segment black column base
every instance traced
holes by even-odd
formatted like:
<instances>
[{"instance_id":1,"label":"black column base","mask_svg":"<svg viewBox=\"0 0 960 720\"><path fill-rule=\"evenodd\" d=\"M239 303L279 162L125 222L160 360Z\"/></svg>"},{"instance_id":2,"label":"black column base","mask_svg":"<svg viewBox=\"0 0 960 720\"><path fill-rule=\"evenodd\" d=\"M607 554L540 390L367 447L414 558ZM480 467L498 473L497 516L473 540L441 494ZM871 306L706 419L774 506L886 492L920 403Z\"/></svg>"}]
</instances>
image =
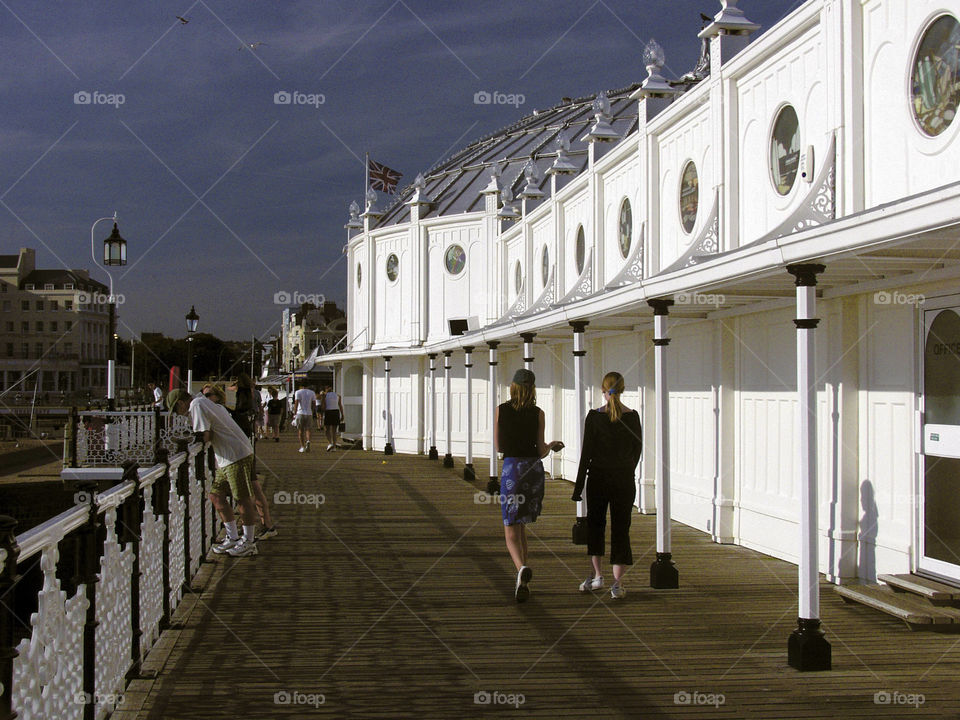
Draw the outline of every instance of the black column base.
<instances>
[{"instance_id":1,"label":"black column base","mask_svg":"<svg viewBox=\"0 0 960 720\"><path fill-rule=\"evenodd\" d=\"M391 443L387 442L384 447L384 455L393 455L394 451L393 447Z\"/></svg>"},{"instance_id":2,"label":"black column base","mask_svg":"<svg viewBox=\"0 0 960 720\"><path fill-rule=\"evenodd\" d=\"M588 532L587 517L577 517L572 529L572 543L575 545L588 545Z\"/></svg>"},{"instance_id":3,"label":"black column base","mask_svg":"<svg viewBox=\"0 0 960 720\"><path fill-rule=\"evenodd\" d=\"M438 460L439 456L436 446L431 446L428 453L429 460Z\"/></svg>"},{"instance_id":4,"label":"black column base","mask_svg":"<svg viewBox=\"0 0 960 720\"><path fill-rule=\"evenodd\" d=\"M476 480L476 476L474 468L472 464L466 464L464 467L463 476L465 481L472 482Z\"/></svg>"},{"instance_id":5,"label":"black column base","mask_svg":"<svg viewBox=\"0 0 960 720\"><path fill-rule=\"evenodd\" d=\"M830 643L827 641L819 619L812 619L798 618L798 628L791 633L788 642L788 665L800 671L823 671L832 669L832 651Z\"/></svg>"},{"instance_id":6,"label":"black column base","mask_svg":"<svg viewBox=\"0 0 960 720\"><path fill-rule=\"evenodd\" d=\"M454 463L453 458L451 454L447 453L443 459L443 467L448 468L454 468Z\"/></svg>"},{"instance_id":7,"label":"black column base","mask_svg":"<svg viewBox=\"0 0 960 720\"><path fill-rule=\"evenodd\" d=\"M651 564L650 571L650 587L657 589L675 589L679 587L679 574L672 561L672 554L668 552L664 553L657 552L655 561Z\"/></svg>"}]
</instances>

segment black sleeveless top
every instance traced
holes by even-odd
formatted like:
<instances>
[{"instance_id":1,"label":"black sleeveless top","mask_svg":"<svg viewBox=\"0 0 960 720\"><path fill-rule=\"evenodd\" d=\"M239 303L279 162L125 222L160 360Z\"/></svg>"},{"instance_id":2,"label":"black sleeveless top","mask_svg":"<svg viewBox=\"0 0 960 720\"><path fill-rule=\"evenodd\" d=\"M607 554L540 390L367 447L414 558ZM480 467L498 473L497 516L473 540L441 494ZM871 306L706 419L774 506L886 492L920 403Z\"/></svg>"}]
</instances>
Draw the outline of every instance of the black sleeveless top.
<instances>
[{"instance_id":1,"label":"black sleeveless top","mask_svg":"<svg viewBox=\"0 0 960 720\"><path fill-rule=\"evenodd\" d=\"M510 401L499 405L498 428L499 451L506 457L540 458L537 446L540 410L535 404L520 411L515 410Z\"/></svg>"}]
</instances>

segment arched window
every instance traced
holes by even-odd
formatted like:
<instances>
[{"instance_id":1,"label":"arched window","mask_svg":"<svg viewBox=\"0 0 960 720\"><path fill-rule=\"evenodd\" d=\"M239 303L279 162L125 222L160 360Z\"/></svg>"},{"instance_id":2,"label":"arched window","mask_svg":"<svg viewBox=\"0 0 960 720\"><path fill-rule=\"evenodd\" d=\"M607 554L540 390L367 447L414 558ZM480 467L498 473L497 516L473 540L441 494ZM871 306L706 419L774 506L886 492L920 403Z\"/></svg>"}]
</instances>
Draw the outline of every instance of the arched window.
<instances>
[{"instance_id":1,"label":"arched window","mask_svg":"<svg viewBox=\"0 0 960 720\"><path fill-rule=\"evenodd\" d=\"M684 167L681 177L679 196L680 217L683 230L687 233L691 233L696 223L699 198L698 193L699 187L697 170L693 161L688 161Z\"/></svg>"},{"instance_id":2,"label":"arched window","mask_svg":"<svg viewBox=\"0 0 960 720\"><path fill-rule=\"evenodd\" d=\"M632 242L632 212L630 203L628 199L624 198L620 208L618 228L618 235L619 247L621 255L624 259L628 257Z\"/></svg>"},{"instance_id":3,"label":"arched window","mask_svg":"<svg viewBox=\"0 0 960 720\"><path fill-rule=\"evenodd\" d=\"M575 261L577 274L580 275L583 271L585 260L585 236L582 224L578 229L575 244Z\"/></svg>"},{"instance_id":4,"label":"arched window","mask_svg":"<svg viewBox=\"0 0 960 720\"><path fill-rule=\"evenodd\" d=\"M545 243L542 250L542 264L541 268L542 276L542 284L546 286L549 276L549 251L548 247Z\"/></svg>"},{"instance_id":5,"label":"arched window","mask_svg":"<svg viewBox=\"0 0 960 720\"><path fill-rule=\"evenodd\" d=\"M921 39L914 57L911 80L911 104L914 117L922 132L931 137L941 134L954 120L960 96L960 86L957 75L960 64L960 24L951 14L938 16L928 27Z\"/></svg>"},{"instance_id":6,"label":"arched window","mask_svg":"<svg viewBox=\"0 0 960 720\"><path fill-rule=\"evenodd\" d=\"M774 123L770 143L770 165L771 179L778 194L786 196L794 186L799 165L800 149L800 134L799 123L795 109L790 105L785 105L780 110Z\"/></svg>"},{"instance_id":7,"label":"arched window","mask_svg":"<svg viewBox=\"0 0 960 720\"><path fill-rule=\"evenodd\" d=\"M396 280L398 276L399 264L399 259L395 253L391 253L388 257L386 263L386 273L388 280L392 282Z\"/></svg>"}]
</instances>

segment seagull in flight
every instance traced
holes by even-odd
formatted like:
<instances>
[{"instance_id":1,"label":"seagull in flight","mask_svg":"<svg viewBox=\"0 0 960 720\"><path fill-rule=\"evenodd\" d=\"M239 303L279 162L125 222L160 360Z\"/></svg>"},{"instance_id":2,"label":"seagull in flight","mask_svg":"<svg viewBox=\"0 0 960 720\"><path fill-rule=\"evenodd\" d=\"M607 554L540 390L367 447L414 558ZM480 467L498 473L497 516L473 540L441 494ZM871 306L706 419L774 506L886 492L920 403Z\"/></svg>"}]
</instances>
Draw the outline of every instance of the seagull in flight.
<instances>
[{"instance_id":1,"label":"seagull in flight","mask_svg":"<svg viewBox=\"0 0 960 720\"><path fill-rule=\"evenodd\" d=\"M184 25L189 23L189 19L186 18L181 16L176 16L176 20L177 18L181 24Z\"/></svg>"},{"instance_id":2,"label":"seagull in flight","mask_svg":"<svg viewBox=\"0 0 960 720\"><path fill-rule=\"evenodd\" d=\"M241 46L237 49L241 51L248 48L251 50L255 50L262 45L266 45L266 43L261 41L257 41L252 43L247 43Z\"/></svg>"}]
</instances>

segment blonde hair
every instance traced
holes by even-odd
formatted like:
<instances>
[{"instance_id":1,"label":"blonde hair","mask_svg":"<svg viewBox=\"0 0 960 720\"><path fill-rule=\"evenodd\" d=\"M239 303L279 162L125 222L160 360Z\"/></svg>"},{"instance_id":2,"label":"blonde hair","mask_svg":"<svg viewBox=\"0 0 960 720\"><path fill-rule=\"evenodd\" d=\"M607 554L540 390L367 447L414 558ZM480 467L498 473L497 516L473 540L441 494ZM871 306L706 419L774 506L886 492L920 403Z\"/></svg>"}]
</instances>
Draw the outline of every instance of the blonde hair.
<instances>
[{"instance_id":1,"label":"blonde hair","mask_svg":"<svg viewBox=\"0 0 960 720\"><path fill-rule=\"evenodd\" d=\"M510 392L511 404L515 410L519 411L536 404L536 390L534 384L529 384L511 383Z\"/></svg>"},{"instance_id":2,"label":"blonde hair","mask_svg":"<svg viewBox=\"0 0 960 720\"><path fill-rule=\"evenodd\" d=\"M619 372L609 372L604 377L602 381L601 388L607 399L608 405L607 412L611 423L619 420L623 414L624 408L620 398L625 388L624 378ZM615 394L605 395L609 390L613 390Z\"/></svg>"}]
</instances>

